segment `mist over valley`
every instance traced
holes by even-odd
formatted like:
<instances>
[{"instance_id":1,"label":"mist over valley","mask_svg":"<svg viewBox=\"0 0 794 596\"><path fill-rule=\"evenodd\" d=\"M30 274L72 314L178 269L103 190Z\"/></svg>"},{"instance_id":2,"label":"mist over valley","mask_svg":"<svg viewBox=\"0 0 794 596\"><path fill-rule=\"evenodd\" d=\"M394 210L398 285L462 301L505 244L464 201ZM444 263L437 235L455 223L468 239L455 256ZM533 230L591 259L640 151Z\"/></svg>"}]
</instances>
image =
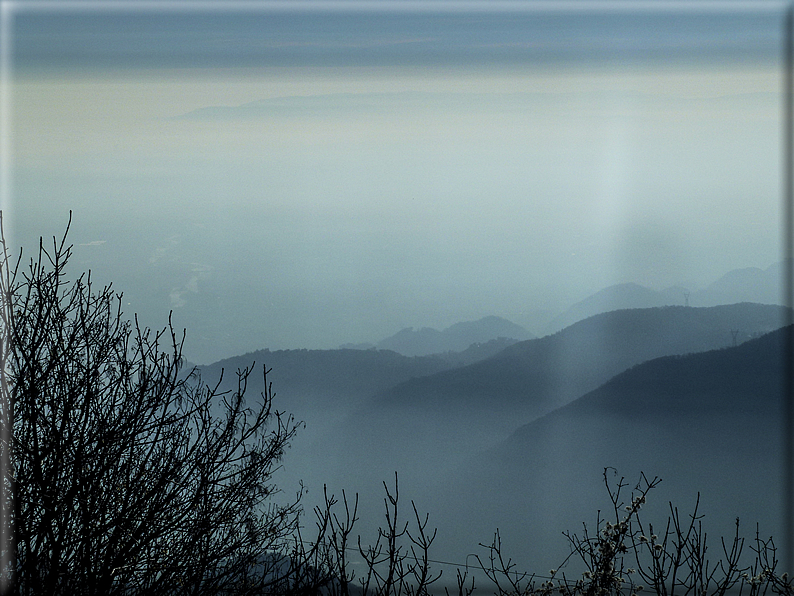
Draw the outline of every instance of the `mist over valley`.
<instances>
[{"instance_id":1,"label":"mist over valley","mask_svg":"<svg viewBox=\"0 0 794 596\"><path fill-rule=\"evenodd\" d=\"M328 350L261 350L200 367L207 379L255 364L248 390L261 391L261 366L267 366L279 407L307 424L285 456L281 482L284 488L305 484L307 506L320 505L324 487L334 494L360 495L359 513L369 526L382 518L382 484L398 473L401 493L431 514L433 526L438 526L437 557L460 562L481 542L488 542L498 527L511 555L527 565L553 565L568 553L561 531L575 529L603 498L603 468L613 467L633 481L641 472L662 477L659 502L650 511L663 517L668 499L688 506L702 492L702 510L720 531L729 531L737 515L752 529L757 521L772 531L781 521L780 472L783 326L790 313L780 305L742 302L705 306L666 305L646 307L649 291L632 285L606 289L568 311L568 317L583 309L601 310L550 334L525 340L532 333L497 316L461 323L442 331L406 329L378 343ZM730 287L736 297L772 298L757 287L758 271L731 271L713 286ZM466 350L429 353L428 346L451 347L449 337L466 329L474 341ZM711 288L687 296L690 303L709 300ZM637 307L609 310L616 300ZM772 266L763 275L774 275L781 267ZM756 479L735 483L736 476ZM670 291L671 302L681 297Z\"/></svg>"},{"instance_id":2,"label":"mist over valley","mask_svg":"<svg viewBox=\"0 0 794 596\"><path fill-rule=\"evenodd\" d=\"M786 186L785 6L772 3L573 3L373 2L186 3L158 10L150 3L97 2L96 9L15 10L3 14L3 90L4 146L0 169L0 206L7 246L23 248L22 265L69 228L70 255L62 279L87 278L95 289L111 283L118 315L154 332L172 327L187 374L195 365L204 384L234 393L242 370L251 404L271 385L281 422L263 433L291 428L285 420L303 421L272 478L280 492L265 495L267 503L288 503L301 490L305 538L328 494L360 497L354 539L371 545L384 521L384 489L398 477L402 520L411 519L411 500L439 533L429 554L453 585L456 565L472 564L499 528L506 554L520 569L545 574L570 553L563 531L580 531L610 505L602 474L634 484L641 473L662 478L642 514L655 524L667 522L669 500L688 514L697 498L713 551L740 516L743 535L783 536L782 432L783 356L792 315L785 288L793 264L786 259L789 208L780 197ZM108 465L97 492L115 485L116 466ZM129 536L123 514L115 536ZM169 344L170 330L154 341ZM225 411L220 397L211 412Z\"/></svg>"}]
</instances>

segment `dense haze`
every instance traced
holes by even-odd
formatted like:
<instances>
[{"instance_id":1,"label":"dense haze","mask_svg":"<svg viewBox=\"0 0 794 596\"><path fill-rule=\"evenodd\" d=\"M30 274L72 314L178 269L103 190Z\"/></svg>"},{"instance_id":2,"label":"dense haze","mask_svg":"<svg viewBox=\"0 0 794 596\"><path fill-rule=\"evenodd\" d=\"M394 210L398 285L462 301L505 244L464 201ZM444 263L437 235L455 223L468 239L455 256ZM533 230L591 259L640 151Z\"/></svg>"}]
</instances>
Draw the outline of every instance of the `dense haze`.
<instances>
[{"instance_id":1,"label":"dense haze","mask_svg":"<svg viewBox=\"0 0 794 596\"><path fill-rule=\"evenodd\" d=\"M362 521L370 530L380 518L381 483L399 469L407 499L416 498L440 525L439 556L461 561L499 525L520 562L553 565L566 550L561 535L603 504L602 467L617 464L634 480L641 470L666 476L659 512L670 497L691 503L698 488L712 493L703 502L721 532L739 514L775 530L780 522L780 328L790 316L782 301L782 4L772 3L683 4L647 2L556 7L525 2L485 5L450 1L423 3L204 4L99 2L90 6L18 3L2 13L5 49L3 111L2 206L7 237L30 253L41 236L61 235L72 210L73 272L91 269L93 280L123 291L125 313L148 325L187 328L184 357L202 365L207 380L255 361L270 366L279 406L307 422L279 478L289 492L305 481L308 507L319 502L323 486L362 492ZM754 485L733 482L756 473Z\"/></svg>"},{"instance_id":2,"label":"dense haze","mask_svg":"<svg viewBox=\"0 0 794 596\"><path fill-rule=\"evenodd\" d=\"M538 333L551 318L592 293L615 283L633 282L658 290L681 283L693 291L740 267L767 267L780 260L781 128L781 7L766 3L688 6L641 3L548 12L531 3L505 4L491 11L449 3L408 5L412 10L374 1L348 11L329 3L306 11L274 7L189 10L178 4L159 10L84 10L17 5L5 16L13 33L8 137L14 156L6 160L4 206L15 242L33 247L38 236L61 233L71 208L77 264L126 293L125 308L153 326L163 325L171 308L176 326L188 328L187 357L205 363L259 348L331 348L348 342L375 342L406 327L442 327L497 314Z\"/></svg>"}]
</instances>

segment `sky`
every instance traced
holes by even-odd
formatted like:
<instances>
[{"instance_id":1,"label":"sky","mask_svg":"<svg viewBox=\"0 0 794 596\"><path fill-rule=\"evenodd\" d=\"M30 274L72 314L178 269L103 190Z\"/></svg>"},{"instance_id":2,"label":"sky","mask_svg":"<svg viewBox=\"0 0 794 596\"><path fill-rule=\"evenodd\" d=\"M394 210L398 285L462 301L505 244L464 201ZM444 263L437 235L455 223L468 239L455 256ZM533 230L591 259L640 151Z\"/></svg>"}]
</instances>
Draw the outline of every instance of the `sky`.
<instances>
[{"instance_id":1,"label":"sky","mask_svg":"<svg viewBox=\"0 0 794 596\"><path fill-rule=\"evenodd\" d=\"M333 348L347 342L376 342L406 327L442 327L491 315L503 316L537 333L546 321L580 299L614 283L635 282L658 290L678 284L697 290L735 267L767 267L782 258L782 4L765 2L481 3L450 0L435 2L45 2L3 2L2 205L7 235L29 255L41 236L61 235L72 210L73 267L123 292L124 312L155 328L165 325L172 310L174 325L188 330L184 356L200 364L259 349Z\"/></svg>"}]
</instances>

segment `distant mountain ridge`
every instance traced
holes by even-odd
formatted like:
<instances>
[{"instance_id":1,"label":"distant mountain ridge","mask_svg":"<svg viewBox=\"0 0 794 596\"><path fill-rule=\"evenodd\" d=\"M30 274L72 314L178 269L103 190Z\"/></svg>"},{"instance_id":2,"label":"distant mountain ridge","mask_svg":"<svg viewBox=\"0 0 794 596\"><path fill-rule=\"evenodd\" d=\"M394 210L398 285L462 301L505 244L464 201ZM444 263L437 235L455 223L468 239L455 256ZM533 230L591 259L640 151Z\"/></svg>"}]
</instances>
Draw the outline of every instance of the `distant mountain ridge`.
<instances>
[{"instance_id":1,"label":"distant mountain ridge","mask_svg":"<svg viewBox=\"0 0 794 596\"><path fill-rule=\"evenodd\" d=\"M347 454L366 453L366 465L347 462L335 474L350 485L375 481L396 470L423 469L422 463L431 457L440 470L461 464L467 456L493 445L520 426L573 401L631 367L661 356L680 355L732 346L734 330L737 344L783 326L786 309L780 306L746 303L702 308L680 306L612 311L591 317L552 335L513 344L489 358L470 365L408 380L371 398L345 422L342 436L342 451ZM430 481L432 477L417 481L419 485Z\"/></svg>"},{"instance_id":2,"label":"distant mountain ridge","mask_svg":"<svg viewBox=\"0 0 794 596\"><path fill-rule=\"evenodd\" d=\"M685 296L688 291L684 288L677 286L661 291L653 290L635 283L624 283L607 287L573 305L552 320L547 327L547 331L551 333L558 331L588 317L598 314L615 310L659 307L677 305L685 305Z\"/></svg>"},{"instance_id":3,"label":"distant mountain ridge","mask_svg":"<svg viewBox=\"0 0 794 596\"><path fill-rule=\"evenodd\" d=\"M695 306L707 306L732 302L740 302L744 301L768 304L781 304L783 299L783 277L785 262L781 261L763 269L753 267L738 269L730 271L704 289L691 293L691 304Z\"/></svg>"},{"instance_id":4,"label":"distant mountain ridge","mask_svg":"<svg viewBox=\"0 0 794 596\"><path fill-rule=\"evenodd\" d=\"M554 333L576 322L597 314L621 309L684 305L705 307L746 302L765 304L781 304L783 297L783 280L784 262L780 261L764 269L753 267L731 270L701 290L691 291L681 285L677 285L658 291L633 283L623 283L607 287L570 306L567 310L553 318L546 326L546 333Z\"/></svg>"},{"instance_id":5,"label":"distant mountain ridge","mask_svg":"<svg viewBox=\"0 0 794 596\"><path fill-rule=\"evenodd\" d=\"M689 514L699 491L704 523L718 535L732 532L735 517L741 518L744 536L751 536L759 520L762 536L772 534L782 519L780 475L782 471L782 408L786 336L794 331L792 327L777 330L737 346L691 354L657 358L632 367L574 401L523 426L495 448L477 456L443 479L446 489L461 496L455 514L480 526L462 529L449 540L462 540L464 531L474 535L504 524L498 513L519 502L535 515L509 518L513 537L531 535L561 556L566 552L564 541L554 542L562 528L576 530L597 502L603 501L602 469L611 465L633 482L641 472L663 477L655 513L664 516L666 501L671 500ZM522 553L513 556L543 556L524 545ZM484 502L494 514L482 515Z\"/></svg>"},{"instance_id":6,"label":"distant mountain ridge","mask_svg":"<svg viewBox=\"0 0 794 596\"><path fill-rule=\"evenodd\" d=\"M312 485L312 489L321 493L323 482L328 481L329 460L334 461L337 456L337 445L340 441L339 429L346 417L360 407L374 394L412 378L432 374L451 367L450 362L434 356L408 357L386 350L302 350L260 350L199 367L203 381L214 386L223 371L224 375L221 390L235 391L237 387L236 371L255 365L249 377L246 394L248 400L254 400L264 390L263 367L268 368L267 382L271 384L275 395L272 407L306 424L299 431L297 439L284 454L284 468L279 474L279 485L283 490L295 491L303 480Z\"/></svg>"},{"instance_id":7,"label":"distant mountain ridge","mask_svg":"<svg viewBox=\"0 0 794 596\"><path fill-rule=\"evenodd\" d=\"M672 478L670 498L687 507L693 485L705 491L715 485L717 496L736 505L738 512L752 511L762 497L726 485L734 459L742 457L737 473L746 474L753 470L764 477L759 489L776 495L769 455L777 447L769 407L743 401L744 410L719 418L721 400L749 393L768 395L775 378L774 353L757 347L769 336L753 339L783 326L788 311L781 306L744 303L709 307L675 306L618 310L592 316L551 335L526 341L494 340L468 349L492 351L487 358L461 367L440 356L407 357L388 350L310 350L260 351L202 367L209 380L223 367L229 372L254 361L274 368L269 377L277 394L275 405L308 422L306 432L287 453L279 485L290 488L303 479L316 500L327 482L330 492L362 493L361 520L380 520L382 496L375 491L398 470L401 490L428 512L439 529L439 547L454 556L454 546L488 540L496 526L510 531L519 549L536 542L566 548L559 532L576 527L604 497L600 474L604 465L616 466L632 480L640 470ZM660 403L674 406L676 397L689 418L672 416ZM697 477L673 466L694 459ZM261 374L255 372L249 391L257 393ZM549 564L559 563L552 547L540 554L554 555ZM502 511L509 515L508 522L490 514ZM707 404L708 417L698 411L697 404ZM736 447L742 441L748 445L737 456Z\"/></svg>"},{"instance_id":8,"label":"distant mountain ridge","mask_svg":"<svg viewBox=\"0 0 794 596\"><path fill-rule=\"evenodd\" d=\"M520 342L517 339L502 337L484 342L477 342L472 344L465 350L461 352L449 352L436 354L434 355L448 362L455 367L459 367L469 365L486 359L494 356L506 348Z\"/></svg>"},{"instance_id":9,"label":"distant mountain ridge","mask_svg":"<svg viewBox=\"0 0 794 596\"><path fill-rule=\"evenodd\" d=\"M317 411L324 416L343 415L373 394L415 377L419 377L449 369L452 365L439 357L406 357L392 351L380 350L284 350L272 351L265 349L226 359L200 367L203 378L208 382L216 381L224 370L223 388L236 389L236 371L256 364L248 383L248 394L254 395L264 391L262 367L266 366L270 371L267 377L276 394L276 404L279 409L288 411L300 419L313 418Z\"/></svg>"},{"instance_id":10,"label":"distant mountain ridge","mask_svg":"<svg viewBox=\"0 0 794 596\"><path fill-rule=\"evenodd\" d=\"M501 338L520 340L534 339L534 335L522 327L503 318L495 316L489 316L475 321L457 323L441 331L428 327L417 330L406 328L393 335L377 343L377 348L391 350L407 356L420 356L450 352L462 352L474 344L484 343Z\"/></svg>"},{"instance_id":11,"label":"distant mountain ridge","mask_svg":"<svg viewBox=\"0 0 794 596\"><path fill-rule=\"evenodd\" d=\"M495 354L519 340L498 336L502 332L520 336L532 336L521 327L498 317L486 317L477 321L458 323L440 332L433 330L443 340L434 347L466 346L460 350L439 350L439 354L419 355L405 355L391 349L377 347L330 350L260 350L199 367L206 381L217 380L224 369L224 389L236 389L235 371L249 367L256 361L256 367L248 381L248 394L256 394L264 390L262 372L263 364L271 370L267 379L276 392L278 407L292 413L300 419L332 418L344 415L369 398L411 379L430 375L452 368L470 364ZM407 351L418 352L415 335L406 340Z\"/></svg>"},{"instance_id":12,"label":"distant mountain ridge","mask_svg":"<svg viewBox=\"0 0 794 596\"><path fill-rule=\"evenodd\" d=\"M430 376L414 379L387 391L380 398L383 403L402 405L421 400L425 404L439 400L454 399L459 403L470 403L475 396L487 396L490 404L515 401L516 396L539 396L538 390L548 394L539 401L559 405L577 397L585 386L604 382L616 374L643 361L669 354L681 354L731 346L733 339L731 330L737 330L737 343L776 329L784 325L786 308L780 306L743 303L710 307L668 307L618 310L600 314L578 322L555 334L513 344L490 358L463 368L440 372Z\"/></svg>"}]
</instances>

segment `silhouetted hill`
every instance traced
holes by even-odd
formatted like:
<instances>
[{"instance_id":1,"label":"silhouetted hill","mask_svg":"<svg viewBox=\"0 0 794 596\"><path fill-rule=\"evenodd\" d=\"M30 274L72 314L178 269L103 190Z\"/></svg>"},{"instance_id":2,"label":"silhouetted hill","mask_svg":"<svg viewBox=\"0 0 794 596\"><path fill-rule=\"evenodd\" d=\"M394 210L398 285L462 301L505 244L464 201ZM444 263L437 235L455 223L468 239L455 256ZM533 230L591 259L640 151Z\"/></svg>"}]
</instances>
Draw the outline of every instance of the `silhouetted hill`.
<instances>
[{"instance_id":1,"label":"silhouetted hill","mask_svg":"<svg viewBox=\"0 0 794 596\"><path fill-rule=\"evenodd\" d=\"M518 407L525 416L535 417L576 398L633 365L659 356L703 351L733 345L732 329L737 331L737 343L756 335L766 333L783 325L785 309L778 305L738 304L703 308L677 307L620 310L600 314L579 322L553 335L517 343L508 347L489 359L458 369L447 370L430 376L412 379L383 393L377 401L384 408L418 405L443 411L451 408L479 404L491 409L500 406Z\"/></svg>"},{"instance_id":2,"label":"silhouetted hill","mask_svg":"<svg viewBox=\"0 0 794 596\"><path fill-rule=\"evenodd\" d=\"M217 379L224 368L225 387L236 386L234 371L247 367L256 362L256 369L249 379L248 391L255 395L263 390L262 366L266 365L271 371L267 377L277 395L278 409L287 410L301 419L304 407L317 408L348 409L374 394L412 378L429 375L450 368L451 364L438 357L407 357L389 350L355 350L351 349L329 350L287 350L271 351L266 349L226 359L201 367L202 374L207 382Z\"/></svg>"},{"instance_id":3,"label":"silhouetted hill","mask_svg":"<svg viewBox=\"0 0 794 596\"><path fill-rule=\"evenodd\" d=\"M452 531L451 541L475 537L498 526L504 529L503 537L520 552L508 551L514 557L546 556L549 564L566 553L565 542L557 538L563 529L580 530L582 521L592 522L594 504L605 501L601 473L606 466L613 466L634 482L641 471L665 479L654 496L657 502L647 515L665 515L664 506L669 499L681 508L682 516L690 512L699 490L702 494L701 505L710 534L730 533L736 516L741 517L746 535L751 537L759 520L763 537L776 532L781 519L782 425L783 353L785 335L791 328L771 333L738 346L696 354L662 357L633 367L580 398L518 429L496 448L478 456L444 479L444 488L460 496L454 516L475 521L466 527L458 527L442 513L438 523ZM529 535L549 548L535 550L522 539Z\"/></svg>"},{"instance_id":4,"label":"silhouetted hill","mask_svg":"<svg viewBox=\"0 0 794 596\"><path fill-rule=\"evenodd\" d=\"M547 428L561 420L593 420L595 416L618 417L635 421L645 419L657 421L664 417L687 419L702 416L752 416L757 414L766 417L780 413L783 372L782 350L787 328L774 331L736 346L699 353L661 357L637 365L617 375L595 390L554 411L519 428L504 444L505 451L511 451L509 447L537 437L539 428Z\"/></svg>"},{"instance_id":5,"label":"silhouetted hill","mask_svg":"<svg viewBox=\"0 0 794 596\"><path fill-rule=\"evenodd\" d=\"M521 340L533 339L534 335L522 327L503 318L495 316L489 316L475 321L457 323L445 329L442 333L458 346L463 349L476 343L482 343L499 338L507 338Z\"/></svg>"},{"instance_id":6,"label":"silhouetted hill","mask_svg":"<svg viewBox=\"0 0 794 596\"><path fill-rule=\"evenodd\" d=\"M416 356L452 352L462 352L474 343L484 343L501 337L522 340L535 337L522 327L502 318L494 316L489 316L476 321L457 323L441 331L427 327L415 331L413 328L407 328L390 337L378 342L377 347L381 349L388 349L409 356Z\"/></svg>"},{"instance_id":7,"label":"silhouetted hill","mask_svg":"<svg viewBox=\"0 0 794 596\"><path fill-rule=\"evenodd\" d=\"M690 303L694 306L707 306L732 302L745 301L768 304L780 304L782 300L783 262L778 262L764 270L753 267L734 270L729 272L702 290L692 293Z\"/></svg>"},{"instance_id":8,"label":"silhouetted hill","mask_svg":"<svg viewBox=\"0 0 794 596\"><path fill-rule=\"evenodd\" d=\"M717 280L701 290L691 291L679 285L659 291L650 289L634 283L626 283L609 286L574 304L565 311L552 319L545 327L547 333L554 333L576 322L601 313L622 309L683 305L698 306L712 306L748 302L764 304L782 304L782 277L784 262L778 262L763 270L755 267L738 269L730 271Z\"/></svg>"},{"instance_id":9,"label":"silhouetted hill","mask_svg":"<svg viewBox=\"0 0 794 596\"><path fill-rule=\"evenodd\" d=\"M551 320L547 326L547 332L552 333L558 331L575 323L600 313L624 309L648 308L673 305L684 305L687 289L676 286L662 291L656 291L634 283L626 283L610 286L573 305L564 312Z\"/></svg>"},{"instance_id":10,"label":"silhouetted hill","mask_svg":"<svg viewBox=\"0 0 794 596\"><path fill-rule=\"evenodd\" d=\"M455 367L459 367L464 366L487 359L497 354L506 348L519 342L517 339L500 337L483 343L478 342L471 345L465 350L461 352L451 352L434 354L436 356L443 359Z\"/></svg>"},{"instance_id":11,"label":"silhouetted hill","mask_svg":"<svg viewBox=\"0 0 794 596\"><path fill-rule=\"evenodd\" d=\"M354 343L348 342L340 345L338 349L344 349L367 350L372 350L376 349L376 345L368 342L364 342Z\"/></svg>"},{"instance_id":12,"label":"silhouetted hill","mask_svg":"<svg viewBox=\"0 0 794 596\"><path fill-rule=\"evenodd\" d=\"M224 368L224 388L236 389L236 370L248 367L255 361L256 367L249 379L247 395L251 400L263 390L262 365L272 369L267 378L275 393L274 408L306 423L283 458L283 468L276 477L276 484L290 497L303 482L316 500L307 505L307 510L322 503L322 485L335 479L329 471L352 460L342 447L343 438L339 434L345 418L374 394L414 377L428 375L451 367L449 363L437 357L408 357L386 350L261 350L201 367L204 382L214 383ZM381 487L380 480L369 489L376 491Z\"/></svg>"},{"instance_id":13,"label":"silhouetted hill","mask_svg":"<svg viewBox=\"0 0 794 596\"><path fill-rule=\"evenodd\" d=\"M580 397L632 366L661 356L699 352L733 345L732 329L737 331L737 343L783 325L784 307L752 304L736 304L709 308L671 307L615 311L598 315L577 323L554 335L513 344L489 359L467 366L412 379L385 391L367 403L347 420L340 434L344 452L351 457L335 474L346 482L343 486L364 486L389 476L395 469L406 472L405 481L414 478L419 486L426 485L443 470L461 464L476 451L492 446L522 425ZM365 454L365 460L357 460L358 454Z\"/></svg>"}]
</instances>

